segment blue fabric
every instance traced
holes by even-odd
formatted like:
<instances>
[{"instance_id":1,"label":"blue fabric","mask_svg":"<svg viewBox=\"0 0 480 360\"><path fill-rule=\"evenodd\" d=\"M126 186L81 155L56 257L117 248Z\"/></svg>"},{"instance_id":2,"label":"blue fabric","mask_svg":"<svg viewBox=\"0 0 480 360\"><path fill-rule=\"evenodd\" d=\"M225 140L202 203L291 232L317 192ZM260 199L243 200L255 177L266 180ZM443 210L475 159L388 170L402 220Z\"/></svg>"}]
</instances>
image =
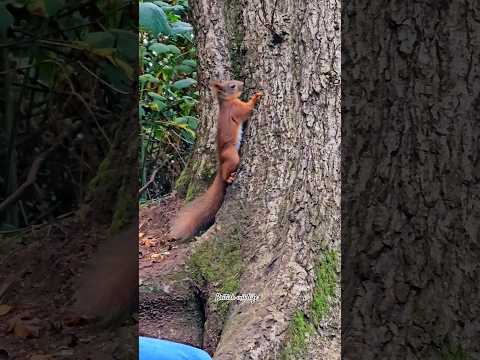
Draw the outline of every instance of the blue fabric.
<instances>
[{"instance_id":1,"label":"blue fabric","mask_svg":"<svg viewBox=\"0 0 480 360\"><path fill-rule=\"evenodd\" d=\"M139 360L212 360L212 358L203 350L190 346L182 344L164 340L145 337L139 337Z\"/></svg>"}]
</instances>

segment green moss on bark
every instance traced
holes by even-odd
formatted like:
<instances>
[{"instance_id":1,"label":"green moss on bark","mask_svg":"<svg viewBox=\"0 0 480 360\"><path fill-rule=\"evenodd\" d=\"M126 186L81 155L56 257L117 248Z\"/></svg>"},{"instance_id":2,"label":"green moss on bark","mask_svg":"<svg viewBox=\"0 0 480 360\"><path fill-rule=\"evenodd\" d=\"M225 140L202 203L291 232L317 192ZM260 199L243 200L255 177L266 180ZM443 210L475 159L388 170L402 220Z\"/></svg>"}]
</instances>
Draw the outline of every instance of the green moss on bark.
<instances>
[{"instance_id":1,"label":"green moss on bark","mask_svg":"<svg viewBox=\"0 0 480 360\"><path fill-rule=\"evenodd\" d=\"M200 193L206 190L206 189L211 183L216 173L216 163L203 161L199 163L193 161L188 164L181 173L176 182L175 187L178 193L188 201L192 200Z\"/></svg>"},{"instance_id":2,"label":"green moss on bark","mask_svg":"<svg viewBox=\"0 0 480 360\"><path fill-rule=\"evenodd\" d=\"M337 269L338 263L336 251L330 250L324 253L315 270L315 284L312 301L309 309L305 312L297 310L292 319L288 331L288 340L281 353L281 358L285 360L290 359L300 359L306 350L306 338L315 331L315 327L319 326L321 320L328 312L335 297L335 291L337 284Z\"/></svg>"},{"instance_id":3,"label":"green moss on bark","mask_svg":"<svg viewBox=\"0 0 480 360\"><path fill-rule=\"evenodd\" d=\"M446 349L442 351L442 353L441 360L473 360L473 358L459 345L449 345Z\"/></svg>"},{"instance_id":4,"label":"green moss on bark","mask_svg":"<svg viewBox=\"0 0 480 360\"><path fill-rule=\"evenodd\" d=\"M205 285L204 287L212 290L211 297L208 301L215 308L222 319L226 316L230 303L226 301L214 302L214 293L231 294L236 294L239 288L239 282L242 266L239 242L235 231L230 237L221 239L215 238L201 245L190 258L187 266L192 278L196 283Z\"/></svg>"},{"instance_id":5,"label":"green moss on bark","mask_svg":"<svg viewBox=\"0 0 480 360\"><path fill-rule=\"evenodd\" d=\"M189 163L182 171L180 175L176 181L175 186L176 191L183 197L186 196L190 182L192 181L193 168Z\"/></svg>"}]
</instances>

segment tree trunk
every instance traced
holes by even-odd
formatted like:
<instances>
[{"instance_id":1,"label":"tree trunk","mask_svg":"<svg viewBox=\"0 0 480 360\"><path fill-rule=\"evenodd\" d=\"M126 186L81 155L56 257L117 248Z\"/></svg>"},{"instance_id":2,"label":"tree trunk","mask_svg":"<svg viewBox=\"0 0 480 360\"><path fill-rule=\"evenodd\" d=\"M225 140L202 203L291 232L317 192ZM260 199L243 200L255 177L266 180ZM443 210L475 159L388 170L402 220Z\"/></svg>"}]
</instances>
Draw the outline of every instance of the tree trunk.
<instances>
[{"instance_id":1,"label":"tree trunk","mask_svg":"<svg viewBox=\"0 0 480 360\"><path fill-rule=\"evenodd\" d=\"M345 11L349 15L343 22L345 60L343 78L345 89L342 138L344 173L343 191L346 195L342 213L343 300L343 359L382 359L477 359L479 355L480 311L478 304L479 285L478 262L480 255L478 240L479 208L474 204L479 195L478 164L480 125L478 121L480 52L479 41L478 3L473 1L459 2L422 2L409 6L399 6L394 2L381 3L358 1ZM355 13L353 5L363 11Z\"/></svg>"},{"instance_id":2,"label":"tree trunk","mask_svg":"<svg viewBox=\"0 0 480 360\"><path fill-rule=\"evenodd\" d=\"M234 239L240 244L242 270L238 294L254 293L260 297L256 302L232 303L221 331L208 331L219 320L208 309L204 345L216 350L214 359L280 359L293 335L291 318L298 312L308 321L312 311L312 301L318 293L323 294L325 284L316 276L329 250L339 259L340 235L340 2L335 0L302 2L268 0L236 1L205 0L192 3L199 55L199 76L202 96L199 109L202 122L196 147L183 181L191 188L199 188L201 168L215 169L214 144L217 104L210 94L206 80L231 78L245 80L245 96L251 96L255 89L265 93L246 130L241 153L241 163L236 182L229 188L225 202L217 217L215 227L204 236L224 242ZM305 348L301 359L339 359L339 301L332 301L322 320L329 319L328 326L316 326L302 345L312 348L310 355ZM209 304L214 294L209 293ZM314 350L313 343L321 347Z\"/></svg>"}]
</instances>

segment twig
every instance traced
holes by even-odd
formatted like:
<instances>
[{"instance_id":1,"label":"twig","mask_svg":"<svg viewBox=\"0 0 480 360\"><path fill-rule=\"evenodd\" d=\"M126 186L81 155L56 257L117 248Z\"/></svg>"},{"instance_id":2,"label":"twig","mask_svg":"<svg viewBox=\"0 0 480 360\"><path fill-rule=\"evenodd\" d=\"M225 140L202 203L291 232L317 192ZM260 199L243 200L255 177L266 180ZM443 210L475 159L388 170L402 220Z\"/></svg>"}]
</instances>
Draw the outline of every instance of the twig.
<instances>
[{"instance_id":1,"label":"twig","mask_svg":"<svg viewBox=\"0 0 480 360\"><path fill-rule=\"evenodd\" d=\"M82 62L78 61L76 62L86 71L92 76L94 77L104 85L108 87L112 90L121 94L125 95L129 95L130 93L131 92L126 92L118 89L114 87L114 86L102 79L96 74L83 64Z\"/></svg>"},{"instance_id":2,"label":"twig","mask_svg":"<svg viewBox=\"0 0 480 360\"><path fill-rule=\"evenodd\" d=\"M99 124L94 112L92 110L86 100L77 92L76 91L72 81L68 75L65 80L67 80L71 90L71 94L77 98L84 106L90 115L92 119L95 123L100 132L107 142L110 147L113 145L104 130ZM64 73L67 73L66 68L65 70L64 64L55 60L48 60L45 62L50 62L60 67Z\"/></svg>"},{"instance_id":3,"label":"twig","mask_svg":"<svg viewBox=\"0 0 480 360\"><path fill-rule=\"evenodd\" d=\"M34 161L30 169L26 180L21 186L17 188L17 190L5 199L0 205L0 212L4 211L7 208L19 198L27 188L35 182L38 171L41 165L45 159L47 154L48 150L47 151L38 156Z\"/></svg>"},{"instance_id":4,"label":"twig","mask_svg":"<svg viewBox=\"0 0 480 360\"><path fill-rule=\"evenodd\" d=\"M64 139L69 138L73 134L80 128L82 123L79 122L73 126L70 132L68 132L63 136L62 136L48 149L35 158L28 173L26 181L14 192L5 199L0 205L0 212L4 211L7 208L15 202L23 193L28 187L35 183L36 177L41 165L46 158L58 147L63 143Z\"/></svg>"},{"instance_id":5,"label":"twig","mask_svg":"<svg viewBox=\"0 0 480 360\"><path fill-rule=\"evenodd\" d=\"M160 168L160 167L154 170L149 180L143 187L139 189L139 195L141 195L155 179L155 177Z\"/></svg>"}]
</instances>

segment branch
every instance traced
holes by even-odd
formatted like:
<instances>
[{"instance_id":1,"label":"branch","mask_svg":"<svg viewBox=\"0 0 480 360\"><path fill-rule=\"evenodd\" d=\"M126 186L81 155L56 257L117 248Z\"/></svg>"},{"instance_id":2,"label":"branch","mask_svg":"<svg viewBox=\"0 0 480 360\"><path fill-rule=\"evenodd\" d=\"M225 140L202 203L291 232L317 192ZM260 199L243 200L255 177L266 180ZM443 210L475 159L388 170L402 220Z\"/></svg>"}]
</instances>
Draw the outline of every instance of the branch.
<instances>
[{"instance_id":1,"label":"branch","mask_svg":"<svg viewBox=\"0 0 480 360\"><path fill-rule=\"evenodd\" d=\"M27 188L35 182L37 174L41 165L45 159L47 154L50 151L46 151L40 155L34 160L30 169L26 180L21 186L17 188L17 190L5 199L0 205L0 212L2 212L19 198Z\"/></svg>"},{"instance_id":2,"label":"branch","mask_svg":"<svg viewBox=\"0 0 480 360\"><path fill-rule=\"evenodd\" d=\"M149 180L143 187L139 189L139 195L141 195L155 179L155 177L160 168L156 168L153 172Z\"/></svg>"},{"instance_id":3,"label":"branch","mask_svg":"<svg viewBox=\"0 0 480 360\"><path fill-rule=\"evenodd\" d=\"M66 132L63 136L59 137L58 141L54 144L48 149L35 158L31 166L26 180L17 190L7 197L4 201L0 203L0 213L6 209L11 205L16 202L26 189L35 182L37 174L43 162L56 148L60 146L65 139L69 138L78 131L81 127L82 123L80 121L74 124L70 130Z\"/></svg>"}]
</instances>

